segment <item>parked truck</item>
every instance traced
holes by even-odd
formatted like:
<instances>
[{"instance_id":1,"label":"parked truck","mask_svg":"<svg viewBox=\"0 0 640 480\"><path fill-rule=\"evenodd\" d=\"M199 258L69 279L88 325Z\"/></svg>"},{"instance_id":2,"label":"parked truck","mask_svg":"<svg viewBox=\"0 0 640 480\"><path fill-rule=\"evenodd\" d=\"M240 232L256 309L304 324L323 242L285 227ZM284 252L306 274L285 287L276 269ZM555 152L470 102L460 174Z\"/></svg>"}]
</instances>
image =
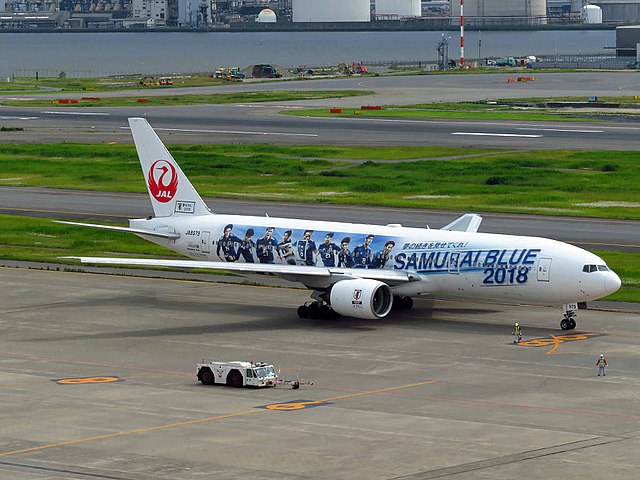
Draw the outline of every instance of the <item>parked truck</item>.
<instances>
[{"instance_id":1,"label":"parked truck","mask_svg":"<svg viewBox=\"0 0 640 480\"><path fill-rule=\"evenodd\" d=\"M252 69L252 78L281 78L282 74L273 66L268 64L255 64Z\"/></svg>"},{"instance_id":2,"label":"parked truck","mask_svg":"<svg viewBox=\"0 0 640 480\"><path fill-rule=\"evenodd\" d=\"M202 384L207 385L221 384L236 387L250 386L253 387L261 387L276 386L278 378L274 366L263 362L256 363L247 361L212 361L203 359L203 362L197 364L197 378Z\"/></svg>"}]
</instances>

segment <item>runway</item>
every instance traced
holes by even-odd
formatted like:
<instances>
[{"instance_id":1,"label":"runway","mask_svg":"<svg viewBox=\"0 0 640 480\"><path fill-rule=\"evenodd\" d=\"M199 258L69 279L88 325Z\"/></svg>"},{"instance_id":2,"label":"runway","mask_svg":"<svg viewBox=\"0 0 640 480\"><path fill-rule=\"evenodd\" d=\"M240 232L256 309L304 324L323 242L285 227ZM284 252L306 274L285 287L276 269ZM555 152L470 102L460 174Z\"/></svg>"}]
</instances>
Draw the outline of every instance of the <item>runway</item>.
<instances>
[{"instance_id":1,"label":"runway","mask_svg":"<svg viewBox=\"0 0 640 480\"><path fill-rule=\"evenodd\" d=\"M640 94L640 83L633 72L570 73L536 74L536 81L506 83L515 74L436 75L326 79L304 81L251 83L213 87L172 89L170 94L220 93L279 90L338 90L349 89L373 91L371 96L289 102L176 107L66 108L53 105L49 108L21 107L0 107L0 121L3 126L25 129L17 132L3 131L1 140L15 142L131 142L126 119L132 116L145 116L165 140L171 143L251 143L361 145L438 145L474 148L545 149L550 148L632 150L638 148L639 123L632 117L602 119L592 112L593 122L468 120L392 118L315 118L280 115L281 110L318 106L331 107L358 108L362 105L399 105L515 98L572 96L578 97L601 96L633 97ZM142 96L167 95L167 90L100 92L102 96ZM68 98L75 94L38 94L37 98ZM0 98L34 98L26 95L4 94Z\"/></svg>"},{"instance_id":2,"label":"runway","mask_svg":"<svg viewBox=\"0 0 640 480\"><path fill-rule=\"evenodd\" d=\"M580 311L576 335L570 338L556 328L560 310L530 307L418 301L414 310L379 321L346 320L326 321L297 319L294 308L308 296L300 290L1 268L2 314L0 321L0 390L3 400L0 440L0 476L17 480L68 478L140 480L211 478L352 479L490 478L494 479L579 477L621 479L632 478L640 465L636 454L639 444L637 391L640 381L636 360L640 347L638 315L620 312ZM204 387L196 382L195 364L203 358L271 361L290 379L299 368L302 378L315 382L296 391L281 387L265 390ZM512 346L510 332L513 319L521 321L528 345ZM607 377L596 377L595 358L604 351L610 364Z\"/></svg>"},{"instance_id":3,"label":"runway","mask_svg":"<svg viewBox=\"0 0 640 480\"><path fill-rule=\"evenodd\" d=\"M26 187L0 187L0 213L35 217L127 223L129 218L144 218L152 213L148 195L111 192L96 192ZM631 220L601 219L508 214L484 212L474 212L484 216L480 232L546 237L574 244L592 250L606 250L638 253L640 249L640 222ZM204 198L207 204L215 213L220 213L307 219L385 225L392 223L400 223L405 226L439 228L443 227L465 212L425 210L421 209L368 207L364 206L255 201L217 198Z\"/></svg>"}]
</instances>

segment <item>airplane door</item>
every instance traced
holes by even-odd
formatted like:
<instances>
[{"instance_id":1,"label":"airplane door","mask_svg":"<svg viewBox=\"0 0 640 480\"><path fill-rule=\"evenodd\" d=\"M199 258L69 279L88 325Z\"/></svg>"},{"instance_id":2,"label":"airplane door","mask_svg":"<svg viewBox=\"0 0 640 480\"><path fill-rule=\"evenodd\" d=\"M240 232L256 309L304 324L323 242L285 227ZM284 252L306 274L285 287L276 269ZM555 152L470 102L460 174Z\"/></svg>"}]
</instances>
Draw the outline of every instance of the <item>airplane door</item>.
<instances>
[{"instance_id":1,"label":"airplane door","mask_svg":"<svg viewBox=\"0 0 640 480\"><path fill-rule=\"evenodd\" d=\"M538 281L549 282L550 268L552 260L551 258L540 258L538 263L537 278Z\"/></svg>"},{"instance_id":2,"label":"airplane door","mask_svg":"<svg viewBox=\"0 0 640 480\"><path fill-rule=\"evenodd\" d=\"M203 231L201 237L201 243L200 247L202 253L210 253L209 242L210 236L210 232L206 231Z\"/></svg>"},{"instance_id":3,"label":"airplane door","mask_svg":"<svg viewBox=\"0 0 640 480\"><path fill-rule=\"evenodd\" d=\"M450 257L449 255L448 269L448 273L453 274L459 274L459 269L460 253L458 252L451 252Z\"/></svg>"}]
</instances>

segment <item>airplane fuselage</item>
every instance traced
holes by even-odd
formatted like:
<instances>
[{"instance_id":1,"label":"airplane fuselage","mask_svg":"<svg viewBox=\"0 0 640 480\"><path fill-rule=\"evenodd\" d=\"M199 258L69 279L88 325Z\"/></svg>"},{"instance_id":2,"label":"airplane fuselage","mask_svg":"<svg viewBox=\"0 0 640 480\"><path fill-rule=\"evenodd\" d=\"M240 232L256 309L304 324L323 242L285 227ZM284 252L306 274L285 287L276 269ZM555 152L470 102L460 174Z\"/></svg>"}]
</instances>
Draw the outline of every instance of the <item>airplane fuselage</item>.
<instances>
[{"instance_id":1,"label":"airplane fuselage","mask_svg":"<svg viewBox=\"0 0 640 480\"><path fill-rule=\"evenodd\" d=\"M309 267L383 269L409 272L422 280L391 287L394 294L412 296L426 294L441 298L470 298L514 302L549 304L589 301L615 291L620 282L616 274L606 268L604 261L592 253L568 244L544 238L412 228L395 225L386 226L216 214L200 216L187 215L131 221L131 227L179 233L180 238L173 240L143 237L196 260L297 265L302 271ZM305 283L310 288L326 288L322 279L309 278Z\"/></svg>"}]
</instances>

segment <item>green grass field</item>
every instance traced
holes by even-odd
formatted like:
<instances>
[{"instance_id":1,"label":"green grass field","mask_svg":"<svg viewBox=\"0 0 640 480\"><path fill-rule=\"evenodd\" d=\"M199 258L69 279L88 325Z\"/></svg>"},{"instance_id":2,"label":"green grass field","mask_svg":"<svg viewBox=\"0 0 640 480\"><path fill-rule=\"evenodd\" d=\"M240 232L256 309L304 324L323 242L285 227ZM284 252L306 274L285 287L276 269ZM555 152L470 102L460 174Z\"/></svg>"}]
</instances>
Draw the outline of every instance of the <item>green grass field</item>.
<instances>
[{"instance_id":1,"label":"green grass field","mask_svg":"<svg viewBox=\"0 0 640 480\"><path fill-rule=\"evenodd\" d=\"M277 102L331 98L337 98L370 95L371 91L351 90L299 91L286 91L253 92L243 92L223 94L166 95L158 96L145 96L143 91L139 95L128 97L110 97L101 98L95 94L89 94L70 96L67 100L77 99L77 103L61 103L57 100L32 99L26 100L0 100L0 105L10 106L33 107L47 107L54 104L60 107L72 108L91 107L114 107L167 106L211 104L248 103ZM89 98L83 101L82 97Z\"/></svg>"},{"instance_id":2,"label":"green grass field","mask_svg":"<svg viewBox=\"0 0 640 480\"><path fill-rule=\"evenodd\" d=\"M506 106L469 103L437 103L433 104L388 106L381 110L365 110L350 108L343 108L343 113L331 113L329 108L298 109L282 111L281 114L296 116L327 117L371 117L394 118L398 117L407 118L473 119L531 121L570 121L574 122L593 121L593 119L580 116L574 112L542 111L526 111ZM340 104L336 103L335 107L340 108Z\"/></svg>"},{"instance_id":3,"label":"green grass field","mask_svg":"<svg viewBox=\"0 0 640 480\"><path fill-rule=\"evenodd\" d=\"M517 153L434 147L356 147L241 145L176 145L168 147L202 195L243 198L446 209L639 219L640 215L640 168L640 152L534 151ZM70 144L0 145L0 185L33 186L111 191L144 192L145 186L133 146L120 144L88 145ZM444 162L442 157L455 157Z\"/></svg>"},{"instance_id":4,"label":"green grass field","mask_svg":"<svg viewBox=\"0 0 640 480\"><path fill-rule=\"evenodd\" d=\"M31 77L14 77L8 82L0 82L0 92L15 92L50 93L51 89L55 89L70 93L75 92L99 92L119 90L123 90L159 88L158 86L152 87L141 86L139 83L145 76L130 75L126 76L95 78L73 78ZM192 87L224 85L228 83L221 79L211 78L207 75L180 75L172 77L174 85L160 87L168 90L179 87Z\"/></svg>"}]
</instances>

